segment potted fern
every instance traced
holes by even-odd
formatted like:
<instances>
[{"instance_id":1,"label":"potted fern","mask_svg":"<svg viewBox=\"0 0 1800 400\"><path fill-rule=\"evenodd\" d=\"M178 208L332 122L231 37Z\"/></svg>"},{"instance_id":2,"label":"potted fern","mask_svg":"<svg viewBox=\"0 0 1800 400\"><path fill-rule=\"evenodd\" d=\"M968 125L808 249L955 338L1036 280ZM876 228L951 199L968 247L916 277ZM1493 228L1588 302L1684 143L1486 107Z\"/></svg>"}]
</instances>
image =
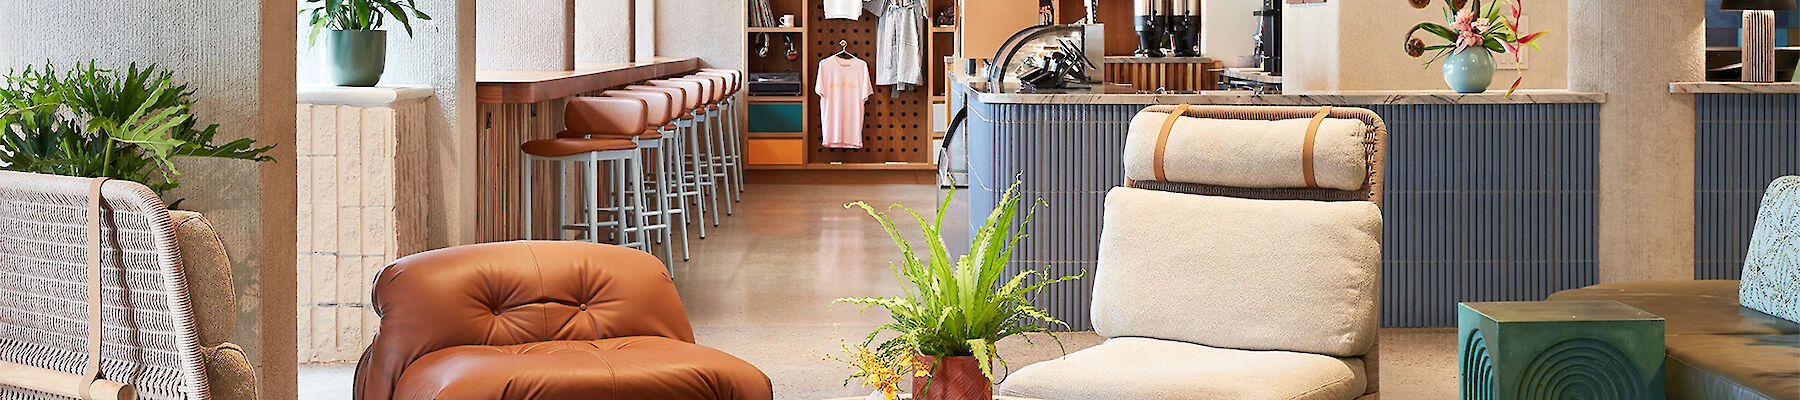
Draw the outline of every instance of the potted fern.
<instances>
[{"instance_id":1,"label":"potted fern","mask_svg":"<svg viewBox=\"0 0 1800 400\"><path fill-rule=\"evenodd\" d=\"M309 45L315 45L321 32L326 31L327 52L327 73L338 86L368 87L377 85L385 69L387 32L380 29L391 19L400 23L410 37L413 33L411 19L427 21L432 18L418 10L413 0L305 0L309 4L317 5L300 13L308 15L310 28Z\"/></svg>"},{"instance_id":2,"label":"potted fern","mask_svg":"<svg viewBox=\"0 0 1800 400\"><path fill-rule=\"evenodd\" d=\"M0 170L84 177L104 177L141 183L160 194L180 186L180 173L171 160L178 158L214 158L248 160L259 162L274 160L265 154L274 146L258 146L249 138L214 144L218 124L200 126L192 111L191 89L173 82L172 73L152 65L141 69L133 63L127 71L100 69L92 61L60 73L52 64L9 71L0 83Z\"/></svg>"},{"instance_id":3,"label":"potted fern","mask_svg":"<svg viewBox=\"0 0 1800 400\"><path fill-rule=\"evenodd\" d=\"M1004 277L1012 250L1027 236L1014 230L1028 226L1038 201L1019 219L1020 196L1016 183L1006 191L997 207L972 235L970 254L951 259L939 229L955 190L938 207L934 219L928 220L913 209L894 204L920 224L926 245L923 254L915 253L912 243L903 238L890 217L861 201L845 206L862 208L881 225L901 251L902 262L891 265L905 292L902 296L847 298L834 301L886 309L893 319L869 334L862 345L887 364L915 370L914 399L983 399L991 397L994 361L1006 366L995 350L996 343L1005 338L1026 333L1049 333L1049 326L1068 326L1032 304L1029 295L1050 285L1081 278L1077 276L1050 277L1046 272L1030 270ZM884 331L898 336L875 344Z\"/></svg>"}]
</instances>

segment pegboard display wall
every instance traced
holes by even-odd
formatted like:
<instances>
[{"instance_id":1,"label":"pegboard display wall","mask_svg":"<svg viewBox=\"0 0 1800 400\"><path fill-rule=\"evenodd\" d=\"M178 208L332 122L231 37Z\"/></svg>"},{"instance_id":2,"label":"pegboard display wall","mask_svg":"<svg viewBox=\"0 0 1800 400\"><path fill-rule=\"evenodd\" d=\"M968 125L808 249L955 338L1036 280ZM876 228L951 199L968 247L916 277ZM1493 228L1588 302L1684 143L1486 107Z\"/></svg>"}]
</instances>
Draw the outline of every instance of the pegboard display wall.
<instances>
[{"instance_id":1,"label":"pegboard display wall","mask_svg":"<svg viewBox=\"0 0 1800 400\"><path fill-rule=\"evenodd\" d=\"M819 101L810 102L807 141L809 148L808 162L814 164L837 162L851 164L895 162L931 163L930 109L931 103L928 86L894 94L892 86L877 86L865 105L863 149L832 149L821 146L822 138ZM816 68L821 61L841 51L839 40L847 40L850 53L869 63L872 72L876 62L875 54L878 25L876 19L866 13L858 20L824 19L823 1L808 0L809 9L805 24L811 41L806 59L808 68ZM808 87L808 96L816 96Z\"/></svg>"}]
</instances>

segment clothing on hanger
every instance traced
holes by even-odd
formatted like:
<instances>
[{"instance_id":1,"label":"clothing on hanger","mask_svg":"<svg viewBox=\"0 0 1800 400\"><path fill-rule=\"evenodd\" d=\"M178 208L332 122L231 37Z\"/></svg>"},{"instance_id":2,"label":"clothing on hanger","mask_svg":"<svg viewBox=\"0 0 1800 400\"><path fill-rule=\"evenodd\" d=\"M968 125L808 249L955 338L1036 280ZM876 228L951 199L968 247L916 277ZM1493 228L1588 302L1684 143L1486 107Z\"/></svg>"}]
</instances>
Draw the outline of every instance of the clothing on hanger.
<instances>
[{"instance_id":1,"label":"clothing on hanger","mask_svg":"<svg viewBox=\"0 0 1800 400\"><path fill-rule=\"evenodd\" d=\"M815 92L820 98L821 128L823 146L831 148L861 148L866 101L873 93L868 64L852 55L850 59L834 55L819 61Z\"/></svg>"},{"instance_id":2,"label":"clothing on hanger","mask_svg":"<svg viewBox=\"0 0 1800 400\"><path fill-rule=\"evenodd\" d=\"M887 3L878 23L876 47L875 85L897 85L895 90L906 89L923 84L924 35L927 28L927 17L926 6L919 0L879 0Z\"/></svg>"},{"instance_id":3,"label":"clothing on hanger","mask_svg":"<svg viewBox=\"0 0 1800 400\"><path fill-rule=\"evenodd\" d=\"M862 4L862 0L823 0L824 15L826 19L840 19L859 20L863 11Z\"/></svg>"}]
</instances>

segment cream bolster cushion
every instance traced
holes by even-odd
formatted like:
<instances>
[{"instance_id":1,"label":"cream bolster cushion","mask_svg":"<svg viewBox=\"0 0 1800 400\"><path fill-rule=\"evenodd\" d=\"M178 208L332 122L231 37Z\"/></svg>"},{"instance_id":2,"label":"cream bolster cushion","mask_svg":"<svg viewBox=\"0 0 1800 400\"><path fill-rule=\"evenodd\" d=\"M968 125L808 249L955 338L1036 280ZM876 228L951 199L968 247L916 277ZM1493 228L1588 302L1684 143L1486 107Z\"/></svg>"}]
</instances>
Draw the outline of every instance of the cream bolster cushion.
<instances>
[{"instance_id":1,"label":"cream bolster cushion","mask_svg":"<svg viewBox=\"0 0 1800 400\"><path fill-rule=\"evenodd\" d=\"M1305 136L1312 119L1264 120L1240 120L1180 117L1172 128L1165 148L1164 169L1168 181L1173 182L1249 188L1306 188L1302 159ZM1360 120L1329 118L1322 121L1314 142L1314 175L1318 187L1343 190L1359 190L1367 178L1367 161L1364 142L1368 126ZM1140 112L1131 121L1124 152L1125 174L1131 180L1157 180L1154 169L1156 143L1168 114L1157 112Z\"/></svg>"},{"instance_id":2,"label":"cream bolster cushion","mask_svg":"<svg viewBox=\"0 0 1800 400\"><path fill-rule=\"evenodd\" d=\"M1371 202L1343 202L1252 200L1116 187L1107 197L1093 292L1092 317L1097 333L1106 337L1149 337L1230 349L1294 351L1344 357L1364 356L1375 343L1377 330L1382 221L1378 208Z\"/></svg>"},{"instance_id":3,"label":"cream bolster cushion","mask_svg":"<svg viewBox=\"0 0 1800 400\"><path fill-rule=\"evenodd\" d=\"M998 394L1017 397L1068 400L1160 399L1251 399L1342 400L1355 399L1366 392L1368 375L1360 358L1343 359L1314 354L1273 351L1248 351L1216 348L1181 342L1142 338L1117 338L1058 358L1026 366L1007 376L1000 384Z\"/></svg>"}]
</instances>

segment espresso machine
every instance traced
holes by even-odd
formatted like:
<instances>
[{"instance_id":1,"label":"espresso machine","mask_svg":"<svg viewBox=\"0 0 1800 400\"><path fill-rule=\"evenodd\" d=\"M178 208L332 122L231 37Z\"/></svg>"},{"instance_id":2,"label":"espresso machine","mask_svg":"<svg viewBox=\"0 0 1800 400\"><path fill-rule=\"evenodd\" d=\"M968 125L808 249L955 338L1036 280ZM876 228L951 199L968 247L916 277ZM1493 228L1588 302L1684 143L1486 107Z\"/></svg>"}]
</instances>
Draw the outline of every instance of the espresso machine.
<instances>
[{"instance_id":1,"label":"espresso machine","mask_svg":"<svg viewBox=\"0 0 1800 400\"><path fill-rule=\"evenodd\" d=\"M1201 0L1171 0L1173 5L1168 19L1167 32L1171 39L1169 41L1173 57L1194 57L1199 56L1199 37L1202 23L1201 16Z\"/></svg>"},{"instance_id":2,"label":"espresso machine","mask_svg":"<svg viewBox=\"0 0 1800 400\"><path fill-rule=\"evenodd\" d=\"M1163 48L1168 37L1167 33L1170 20L1170 5L1167 0L1134 0L1134 27L1139 39L1139 46L1134 55L1138 57L1164 57Z\"/></svg>"},{"instance_id":3,"label":"espresso machine","mask_svg":"<svg viewBox=\"0 0 1800 400\"><path fill-rule=\"evenodd\" d=\"M1256 38L1255 56L1264 72L1277 76L1282 75L1282 35L1281 0L1263 0L1263 7L1254 13L1259 19L1259 29Z\"/></svg>"}]
</instances>

